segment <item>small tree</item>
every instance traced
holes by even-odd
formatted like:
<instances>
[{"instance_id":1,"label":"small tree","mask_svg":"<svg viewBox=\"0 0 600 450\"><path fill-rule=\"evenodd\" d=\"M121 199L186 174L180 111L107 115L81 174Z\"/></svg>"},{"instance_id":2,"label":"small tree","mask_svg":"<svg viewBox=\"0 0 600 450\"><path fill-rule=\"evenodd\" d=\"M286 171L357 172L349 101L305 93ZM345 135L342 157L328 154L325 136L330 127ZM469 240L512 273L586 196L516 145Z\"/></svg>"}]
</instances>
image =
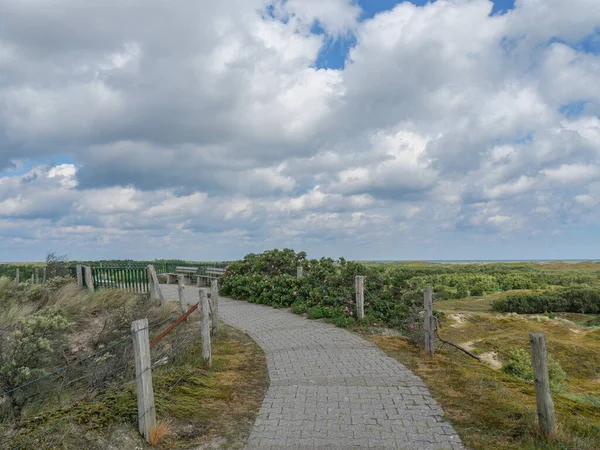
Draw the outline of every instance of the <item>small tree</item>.
<instances>
[{"instance_id":1,"label":"small tree","mask_svg":"<svg viewBox=\"0 0 600 450\"><path fill-rule=\"evenodd\" d=\"M48 277L52 278L60 276L68 276L69 274L68 263L67 265L68 259L67 255L59 255L54 252L49 252L46 257L46 264Z\"/></svg>"}]
</instances>

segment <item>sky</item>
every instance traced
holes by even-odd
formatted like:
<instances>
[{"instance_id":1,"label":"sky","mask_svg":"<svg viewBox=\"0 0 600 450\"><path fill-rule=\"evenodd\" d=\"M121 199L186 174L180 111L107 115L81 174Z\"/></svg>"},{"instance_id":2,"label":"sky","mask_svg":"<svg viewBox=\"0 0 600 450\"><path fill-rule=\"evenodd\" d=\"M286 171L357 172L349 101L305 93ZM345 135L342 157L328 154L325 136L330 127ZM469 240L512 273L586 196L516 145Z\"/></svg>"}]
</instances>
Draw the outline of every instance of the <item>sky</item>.
<instances>
[{"instance_id":1,"label":"sky","mask_svg":"<svg viewBox=\"0 0 600 450\"><path fill-rule=\"evenodd\" d=\"M157 259L223 260L241 258L247 253L285 247L307 251L310 257L397 260L600 259L600 11L597 0L451 0L401 2L390 0L101 0L0 0L0 261L41 261L50 250L77 259Z\"/></svg>"}]
</instances>

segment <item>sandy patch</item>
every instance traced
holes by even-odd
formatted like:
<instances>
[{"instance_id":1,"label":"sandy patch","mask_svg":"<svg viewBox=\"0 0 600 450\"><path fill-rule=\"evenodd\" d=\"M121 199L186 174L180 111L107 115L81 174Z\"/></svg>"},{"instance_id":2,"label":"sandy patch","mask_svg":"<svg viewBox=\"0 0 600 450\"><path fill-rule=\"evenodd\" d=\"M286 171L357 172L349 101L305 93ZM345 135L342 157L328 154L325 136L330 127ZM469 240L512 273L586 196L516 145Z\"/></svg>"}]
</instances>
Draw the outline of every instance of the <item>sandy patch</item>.
<instances>
[{"instance_id":1,"label":"sandy patch","mask_svg":"<svg viewBox=\"0 0 600 450\"><path fill-rule=\"evenodd\" d=\"M450 325L450 326L455 327L459 327L465 324L466 320L466 315L462 313L458 313L456 314L449 314L448 317L449 318L455 322Z\"/></svg>"},{"instance_id":2,"label":"sandy patch","mask_svg":"<svg viewBox=\"0 0 600 450\"><path fill-rule=\"evenodd\" d=\"M502 362L498 359L498 355L497 352L493 351L489 351L479 355L483 362L484 362L494 369L500 369L502 366Z\"/></svg>"}]
</instances>

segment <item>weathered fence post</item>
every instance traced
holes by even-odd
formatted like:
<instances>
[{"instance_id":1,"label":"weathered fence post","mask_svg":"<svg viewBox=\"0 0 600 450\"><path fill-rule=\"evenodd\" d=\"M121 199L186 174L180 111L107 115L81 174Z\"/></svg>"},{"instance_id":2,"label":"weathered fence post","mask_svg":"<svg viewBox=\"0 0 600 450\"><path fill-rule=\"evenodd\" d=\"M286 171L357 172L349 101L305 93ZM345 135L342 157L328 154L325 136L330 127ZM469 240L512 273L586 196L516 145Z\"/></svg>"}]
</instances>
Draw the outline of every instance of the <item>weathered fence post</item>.
<instances>
[{"instance_id":1,"label":"weathered fence post","mask_svg":"<svg viewBox=\"0 0 600 450\"><path fill-rule=\"evenodd\" d=\"M178 295L180 307L180 310L182 314L186 312L186 304L184 290L185 290L184 279L184 275L178 275Z\"/></svg>"},{"instance_id":2,"label":"weathered fence post","mask_svg":"<svg viewBox=\"0 0 600 450\"><path fill-rule=\"evenodd\" d=\"M200 290L199 293L200 322L202 346L202 357L204 361L208 361L208 366L210 367L212 362L211 347L210 329L209 316L209 305L205 290Z\"/></svg>"},{"instance_id":3,"label":"weathered fence post","mask_svg":"<svg viewBox=\"0 0 600 450\"><path fill-rule=\"evenodd\" d=\"M47 274L47 267L43 267L42 274L43 274L42 279L42 283L46 284Z\"/></svg>"},{"instance_id":4,"label":"weathered fence post","mask_svg":"<svg viewBox=\"0 0 600 450\"><path fill-rule=\"evenodd\" d=\"M83 277L82 266L81 264L77 264L76 267L76 272L77 284L79 288L83 288Z\"/></svg>"},{"instance_id":5,"label":"weathered fence post","mask_svg":"<svg viewBox=\"0 0 600 450\"><path fill-rule=\"evenodd\" d=\"M211 291L210 302L211 306L210 309L211 313L212 333L214 335L218 334L219 324L219 312L218 314L219 301L218 280L211 280Z\"/></svg>"},{"instance_id":6,"label":"weathered fence post","mask_svg":"<svg viewBox=\"0 0 600 450\"><path fill-rule=\"evenodd\" d=\"M529 337L531 349L532 364L534 375L534 383L536 394L537 413L540 428L546 437L553 435L555 431L554 404L551 396L548 369L546 346L546 336L542 333L530 333Z\"/></svg>"},{"instance_id":7,"label":"weathered fence post","mask_svg":"<svg viewBox=\"0 0 600 450\"><path fill-rule=\"evenodd\" d=\"M39 282L39 270L37 267L34 269L35 279L35 283L38 284Z\"/></svg>"},{"instance_id":8,"label":"weathered fence post","mask_svg":"<svg viewBox=\"0 0 600 450\"><path fill-rule=\"evenodd\" d=\"M153 265L148 265L146 269L148 282L149 300L152 302L156 300L157 300L157 294L156 289L152 275L152 273Z\"/></svg>"},{"instance_id":9,"label":"weathered fence post","mask_svg":"<svg viewBox=\"0 0 600 450\"><path fill-rule=\"evenodd\" d=\"M434 353L434 329L435 331L433 312L433 302L432 287L428 286L424 288L424 317L425 349L431 357Z\"/></svg>"},{"instance_id":10,"label":"weathered fence post","mask_svg":"<svg viewBox=\"0 0 600 450\"><path fill-rule=\"evenodd\" d=\"M148 268L149 276L152 281L151 286L152 290L151 299L157 300L157 297L162 307L165 302L165 300L161 290L157 275L155 270L154 265L149 265Z\"/></svg>"},{"instance_id":11,"label":"weathered fence post","mask_svg":"<svg viewBox=\"0 0 600 450\"><path fill-rule=\"evenodd\" d=\"M364 318L364 276L356 276L355 280L356 288L356 298L357 314L357 318L360 319Z\"/></svg>"},{"instance_id":12,"label":"weathered fence post","mask_svg":"<svg viewBox=\"0 0 600 450\"><path fill-rule=\"evenodd\" d=\"M131 327L135 362L139 431L149 443L150 431L156 424L156 417L152 379L150 346L149 341L148 322L147 318L133 321Z\"/></svg>"},{"instance_id":13,"label":"weathered fence post","mask_svg":"<svg viewBox=\"0 0 600 450\"><path fill-rule=\"evenodd\" d=\"M17 284L17 286L20 282L20 269L18 268L16 269L15 284Z\"/></svg>"},{"instance_id":14,"label":"weathered fence post","mask_svg":"<svg viewBox=\"0 0 600 450\"><path fill-rule=\"evenodd\" d=\"M94 292L94 286L92 272L92 267L90 266L85 266L85 278L86 286L90 292Z\"/></svg>"},{"instance_id":15,"label":"weathered fence post","mask_svg":"<svg viewBox=\"0 0 600 450\"><path fill-rule=\"evenodd\" d=\"M304 277L304 273L303 268L302 266L298 266L297 269L297 279L298 277L300 279Z\"/></svg>"},{"instance_id":16,"label":"weathered fence post","mask_svg":"<svg viewBox=\"0 0 600 450\"><path fill-rule=\"evenodd\" d=\"M33 273L32 272L31 279L32 284L36 283L35 282L35 274Z\"/></svg>"}]
</instances>

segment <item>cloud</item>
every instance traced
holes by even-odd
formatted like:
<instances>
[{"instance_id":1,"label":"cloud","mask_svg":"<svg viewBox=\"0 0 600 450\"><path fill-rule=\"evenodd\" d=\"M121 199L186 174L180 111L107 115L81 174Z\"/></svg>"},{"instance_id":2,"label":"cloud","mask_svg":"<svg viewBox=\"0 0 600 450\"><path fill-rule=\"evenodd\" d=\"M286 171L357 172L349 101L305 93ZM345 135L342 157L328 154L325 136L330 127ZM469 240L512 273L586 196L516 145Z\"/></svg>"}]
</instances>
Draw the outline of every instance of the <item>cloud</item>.
<instances>
[{"instance_id":1,"label":"cloud","mask_svg":"<svg viewBox=\"0 0 600 450\"><path fill-rule=\"evenodd\" d=\"M600 15L595 0L516 0L514 10L491 16L492 1L439 1L419 6L404 1L363 21L358 3L350 0L315 1L311 0L129 1L110 0L85 6L75 0L41 0L34 2L5 0L0 45L0 216L7 224L0 231L16 250L30 244L65 242L73 248L101 252L116 248L139 255L149 243L174 254L196 247L215 252L219 245L234 249L309 242L318 251L328 244L336 251L377 241L382 248L404 241L433 242L443 233L503 239L526 231L540 237L560 228L594 223L600 190L600 84L600 56L580 44L597 31ZM319 56L325 47L337 41L352 44L343 69L318 68ZM58 155L69 157L69 164L44 165Z\"/></svg>"}]
</instances>

